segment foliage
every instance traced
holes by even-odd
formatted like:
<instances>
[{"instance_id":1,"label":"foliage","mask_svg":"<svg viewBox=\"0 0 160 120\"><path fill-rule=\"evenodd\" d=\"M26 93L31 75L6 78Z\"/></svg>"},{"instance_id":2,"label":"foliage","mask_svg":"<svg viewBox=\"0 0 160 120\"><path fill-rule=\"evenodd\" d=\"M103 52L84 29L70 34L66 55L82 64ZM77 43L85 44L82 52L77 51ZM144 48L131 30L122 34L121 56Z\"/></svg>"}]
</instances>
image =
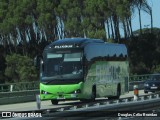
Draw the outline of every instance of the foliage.
<instances>
[{"instance_id":1,"label":"foliage","mask_svg":"<svg viewBox=\"0 0 160 120\"><path fill-rule=\"evenodd\" d=\"M9 77L13 81L18 81L31 80L36 78L36 74L35 69L31 64L30 58L32 58L37 55L41 55L43 50L46 45L55 40L60 38L73 37L79 37L98 38L102 39L107 42L117 43L124 43L127 45L129 52L129 57L131 69L131 72L139 74L143 73L152 72L153 66L160 64L160 30L153 28L152 17L152 8L148 5L147 0L31 0L0 0L0 45L3 47L0 50L1 56L6 56L6 63L7 67L5 70L5 60L2 61L0 67L1 76L5 77ZM151 28L142 29L141 24L141 11L144 11L151 16ZM135 13L134 10L138 10L139 16L140 30L133 32L132 29L132 22L131 20ZM120 28L123 28L124 38L122 39Z\"/></svg>"},{"instance_id":2,"label":"foliage","mask_svg":"<svg viewBox=\"0 0 160 120\"><path fill-rule=\"evenodd\" d=\"M131 73L134 74L132 73L137 74L141 74L139 75L144 74L150 73L149 72L149 71L146 66L143 62L141 62L135 65L136 66L130 65L130 73Z\"/></svg>"},{"instance_id":3,"label":"foliage","mask_svg":"<svg viewBox=\"0 0 160 120\"><path fill-rule=\"evenodd\" d=\"M152 34L156 35L160 34L160 29L158 28L152 28ZM143 30L142 28L142 33L146 34L147 32L148 34L151 33L151 29L149 28L144 28ZM139 29L133 32L134 36L139 36L140 34L140 30Z\"/></svg>"},{"instance_id":4,"label":"foliage","mask_svg":"<svg viewBox=\"0 0 160 120\"><path fill-rule=\"evenodd\" d=\"M26 56L22 56L18 54L14 54L10 55L7 55L6 58L6 62L7 66L5 70L5 74L9 79L10 82L17 82L32 81L38 79L37 76L37 72L35 68L32 63L34 62L30 59L30 58Z\"/></svg>"},{"instance_id":5,"label":"foliage","mask_svg":"<svg viewBox=\"0 0 160 120\"><path fill-rule=\"evenodd\" d=\"M160 73L160 64L159 64L155 66L154 65L152 69L152 73Z\"/></svg>"},{"instance_id":6,"label":"foliage","mask_svg":"<svg viewBox=\"0 0 160 120\"><path fill-rule=\"evenodd\" d=\"M150 8L146 0L131 0L133 1L127 0L106 0L108 1L100 0L55 0L14 0L8 1L4 0L0 0L0 44L6 46L4 47L10 49L5 53L14 53L14 52L33 57L40 50L44 48L39 48L41 42L45 42L48 43L58 38L71 37L82 37L101 38L107 41L107 39L111 39L116 40L113 42L119 42L120 38L121 38L119 29L122 23L124 31L125 38L132 37L132 27L131 18L134 14L133 9L141 9L145 11L149 14Z\"/></svg>"},{"instance_id":7,"label":"foliage","mask_svg":"<svg viewBox=\"0 0 160 120\"><path fill-rule=\"evenodd\" d=\"M5 83L5 79L6 79L3 73L1 71L0 73L0 84L4 84Z\"/></svg>"},{"instance_id":8,"label":"foliage","mask_svg":"<svg viewBox=\"0 0 160 120\"><path fill-rule=\"evenodd\" d=\"M154 72L153 70L154 66L160 64L160 38L156 33L152 34L150 33L147 33L140 35L136 37L132 38L133 39L129 41L128 48L129 52L129 56L131 71L133 73L142 74L146 73L150 73Z\"/></svg>"}]
</instances>

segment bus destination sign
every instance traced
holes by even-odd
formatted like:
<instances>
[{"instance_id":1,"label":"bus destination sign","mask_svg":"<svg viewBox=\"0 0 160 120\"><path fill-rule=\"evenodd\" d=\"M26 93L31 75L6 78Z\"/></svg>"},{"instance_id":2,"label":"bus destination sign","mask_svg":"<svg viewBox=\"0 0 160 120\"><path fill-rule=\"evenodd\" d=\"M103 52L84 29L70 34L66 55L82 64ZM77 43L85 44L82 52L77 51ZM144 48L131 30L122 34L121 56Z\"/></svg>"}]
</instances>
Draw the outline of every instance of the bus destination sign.
<instances>
[{"instance_id":1,"label":"bus destination sign","mask_svg":"<svg viewBox=\"0 0 160 120\"><path fill-rule=\"evenodd\" d=\"M55 45L54 48L59 48L57 49L64 48L73 48L73 45Z\"/></svg>"}]
</instances>

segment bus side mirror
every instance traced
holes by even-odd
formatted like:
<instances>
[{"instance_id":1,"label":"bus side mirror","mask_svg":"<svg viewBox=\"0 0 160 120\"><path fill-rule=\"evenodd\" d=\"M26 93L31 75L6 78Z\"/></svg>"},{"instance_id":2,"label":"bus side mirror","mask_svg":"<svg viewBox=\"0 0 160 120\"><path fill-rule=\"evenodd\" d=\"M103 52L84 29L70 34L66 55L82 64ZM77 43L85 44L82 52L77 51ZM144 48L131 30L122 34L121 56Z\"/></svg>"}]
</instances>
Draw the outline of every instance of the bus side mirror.
<instances>
[{"instance_id":1,"label":"bus side mirror","mask_svg":"<svg viewBox=\"0 0 160 120\"><path fill-rule=\"evenodd\" d=\"M42 59L42 56L38 55L35 57L34 58L34 66L37 67L35 68L39 70L40 68L40 63Z\"/></svg>"}]
</instances>

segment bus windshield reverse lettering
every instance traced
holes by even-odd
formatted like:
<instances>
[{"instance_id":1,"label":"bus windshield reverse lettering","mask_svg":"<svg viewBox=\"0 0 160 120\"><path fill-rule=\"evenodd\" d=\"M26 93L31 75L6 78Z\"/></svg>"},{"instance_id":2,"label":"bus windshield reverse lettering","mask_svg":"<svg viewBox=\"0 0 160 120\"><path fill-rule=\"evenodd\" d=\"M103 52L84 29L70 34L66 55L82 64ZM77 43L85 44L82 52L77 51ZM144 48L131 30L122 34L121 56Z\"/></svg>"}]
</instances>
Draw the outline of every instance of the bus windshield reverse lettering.
<instances>
[{"instance_id":1,"label":"bus windshield reverse lettering","mask_svg":"<svg viewBox=\"0 0 160 120\"><path fill-rule=\"evenodd\" d=\"M62 48L72 48L74 46L72 45L55 45L54 48L59 48L57 49Z\"/></svg>"}]
</instances>

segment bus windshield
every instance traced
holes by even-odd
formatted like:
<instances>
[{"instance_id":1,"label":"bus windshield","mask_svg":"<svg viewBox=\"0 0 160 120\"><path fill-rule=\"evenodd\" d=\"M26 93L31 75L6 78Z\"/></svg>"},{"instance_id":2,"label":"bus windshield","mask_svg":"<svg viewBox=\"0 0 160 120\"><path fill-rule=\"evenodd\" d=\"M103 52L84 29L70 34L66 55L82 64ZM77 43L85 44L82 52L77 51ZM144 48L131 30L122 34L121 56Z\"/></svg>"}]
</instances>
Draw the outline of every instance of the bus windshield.
<instances>
[{"instance_id":1,"label":"bus windshield","mask_svg":"<svg viewBox=\"0 0 160 120\"><path fill-rule=\"evenodd\" d=\"M78 51L74 52L68 51L57 51L55 52L49 52L46 54L46 58L44 62L44 76L47 77L52 77L54 79L73 79L82 78L82 71L83 73L82 66L82 61L81 63L82 57L82 52Z\"/></svg>"}]
</instances>

